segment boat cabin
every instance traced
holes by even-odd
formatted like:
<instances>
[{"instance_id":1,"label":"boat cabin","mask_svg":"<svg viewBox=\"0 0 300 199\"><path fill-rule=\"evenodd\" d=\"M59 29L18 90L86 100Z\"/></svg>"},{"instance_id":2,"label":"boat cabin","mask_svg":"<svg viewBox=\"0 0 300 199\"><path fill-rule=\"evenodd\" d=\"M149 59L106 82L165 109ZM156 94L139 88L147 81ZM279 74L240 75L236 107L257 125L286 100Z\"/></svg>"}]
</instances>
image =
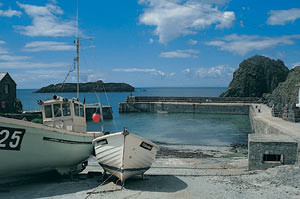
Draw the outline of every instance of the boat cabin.
<instances>
[{"instance_id":1,"label":"boat cabin","mask_svg":"<svg viewBox=\"0 0 300 199\"><path fill-rule=\"evenodd\" d=\"M80 102L76 99L71 99L64 98L57 96L54 95L53 100L48 100L44 102L43 102L39 100L38 102L41 106L43 122L44 125L49 126L54 128L63 129L70 131L81 133L85 133L86 131L86 121L85 104L84 104Z\"/></svg>"}]
</instances>

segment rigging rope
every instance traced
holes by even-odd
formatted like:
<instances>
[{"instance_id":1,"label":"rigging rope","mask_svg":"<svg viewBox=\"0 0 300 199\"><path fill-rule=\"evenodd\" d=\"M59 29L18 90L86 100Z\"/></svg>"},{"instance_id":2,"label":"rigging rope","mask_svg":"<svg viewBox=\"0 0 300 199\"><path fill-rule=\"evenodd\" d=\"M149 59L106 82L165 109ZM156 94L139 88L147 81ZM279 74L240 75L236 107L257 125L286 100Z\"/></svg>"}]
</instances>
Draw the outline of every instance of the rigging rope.
<instances>
[{"instance_id":1,"label":"rigging rope","mask_svg":"<svg viewBox=\"0 0 300 199\"><path fill-rule=\"evenodd\" d=\"M74 62L73 68L69 70L69 71L66 76L63 82L60 86L60 87L57 88L55 92L56 93L58 93L61 88L61 92L63 92L64 86L67 79L70 74L70 73L74 71L76 67L75 68L75 64Z\"/></svg>"},{"instance_id":2,"label":"rigging rope","mask_svg":"<svg viewBox=\"0 0 300 199\"><path fill-rule=\"evenodd\" d=\"M92 56L94 60L94 63L98 62L98 60L96 58L94 46L93 40L91 40L92 46ZM108 106L112 107L111 106L109 100L104 84L104 81L102 84L104 93L106 98L106 100L108 104ZM118 128L116 123L114 119L112 120L113 122L113 124L116 131L118 131ZM101 105L100 101L100 98L97 96L95 88L94 90L95 94L98 99L98 100ZM111 114L112 116L113 114L112 109L109 109ZM98 89L98 85L97 83L97 87Z\"/></svg>"}]
</instances>

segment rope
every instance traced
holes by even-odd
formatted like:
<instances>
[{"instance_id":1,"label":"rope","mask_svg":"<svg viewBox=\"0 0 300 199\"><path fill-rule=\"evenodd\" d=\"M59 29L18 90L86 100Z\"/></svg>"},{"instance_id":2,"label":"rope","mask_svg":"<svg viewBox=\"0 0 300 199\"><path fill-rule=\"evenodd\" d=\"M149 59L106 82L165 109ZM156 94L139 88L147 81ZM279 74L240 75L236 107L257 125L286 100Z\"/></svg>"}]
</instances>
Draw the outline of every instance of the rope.
<instances>
[{"instance_id":1,"label":"rope","mask_svg":"<svg viewBox=\"0 0 300 199\"><path fill-rule=\"evenodd\" d=\"M102 84L103 88L106 98L108 105L111 106L109 102L108 96L104 85L104 81ZM117 125L114 119L113 122L116 132L117 131L118 131ZM113 114L112 111L112 109L110 109L111 114Z\"/></svg>"},{"instance_id":2,"label":"rope","mask_svg":"<svg viewBox=\"0 0 300 199\"><path fill-rule=\"evenodd\" d=\"M71 72L73 72L75 69L75 64L74 62L73 68L69 70L69 71L66 76L63 82L60 86L60 87L56 89L55 93L57 93L61 88L61 92L63 92L64 86L67 79Z\"/></svg>"},{"instance_id":3,"label":"rope","mask_svg":"<svg viewBox=\"0 0 300 199\"><path fill-rule=\"evenodd\" d=\"M110 192L121 191L123 187L121 189L117 189L117 187L115 190L111 190L105 191L107 190L101 191L96 191L96 189L92 190L94 191L88 192L87 191L88 196L84 198L86 199L92 195L93 194L106 193ZM103 186L114 174L112 174L102 182L99 186Z\"/></svg>"},{"instance_id":4,"label":"rope","mask_svg":"<svg viewBox=\"0 0 300 199\"><path fill-rule=\"evenodd\" d=\"M102 85L103 86L103 90L107 101L108 105L109 106L111 107L108 96L106 90L104 86L104 81ZM92 55L94 59L94 61L95 63L99 61L96 59L95 50L94 48L90 48L92 49ZM118 131L118 128L116 123L114 119L113 120L113 124L116 131ZM113 114L112 109L110 109L110 112L112 116ZM92 46L94 46L93 40L91 40ZM98 84L97 87L98 89Z\"/></svg>"}]
</instances>

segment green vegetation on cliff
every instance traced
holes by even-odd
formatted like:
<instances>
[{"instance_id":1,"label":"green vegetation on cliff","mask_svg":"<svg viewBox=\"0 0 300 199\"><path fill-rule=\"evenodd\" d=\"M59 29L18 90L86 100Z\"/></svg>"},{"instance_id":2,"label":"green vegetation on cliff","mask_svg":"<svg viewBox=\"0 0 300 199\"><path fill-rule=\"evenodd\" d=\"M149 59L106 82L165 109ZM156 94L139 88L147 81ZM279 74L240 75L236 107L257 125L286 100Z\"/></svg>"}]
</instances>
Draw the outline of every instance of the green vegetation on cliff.
<instances>
[{"instance_id":1,"label":"green vegetation on cliff","mask_svg":"<svg viewBox=\"0 0 300 199\"><path fill-rule=\"evenodd\" d=\"M269 107L273 106L277 109L281 109L285 106L288 105L289 108L295 108L295 105L298 101L298 89L300 89L296 85L300 83L300 66L294 67L296 68L291 69L286 80L278 85L278 87L270 94L264 96L267 100Z\"/></svg>"}]
</instances>

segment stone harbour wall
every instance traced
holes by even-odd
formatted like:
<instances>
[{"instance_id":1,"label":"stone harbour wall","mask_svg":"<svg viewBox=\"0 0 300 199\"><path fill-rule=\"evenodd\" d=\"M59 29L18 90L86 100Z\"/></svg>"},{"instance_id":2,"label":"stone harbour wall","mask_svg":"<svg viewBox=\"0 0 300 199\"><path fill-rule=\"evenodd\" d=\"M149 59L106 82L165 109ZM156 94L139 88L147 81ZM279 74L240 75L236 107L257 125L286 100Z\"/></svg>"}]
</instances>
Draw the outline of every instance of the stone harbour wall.
<instances>
[{"instance_id":1,"label":"stone harbour wall","mask_svg":"<svg viewBox=\"0 0 300 199\"><path fill-rule=\"evenodd\" d=\"M126 100L127 103L150 102L175 102L182 103L180 102L193 103L259 103L262 99L258 97L174 97L154 96L128 96Z\"/></svg>"},{"instance_id":2,"label":"stone harbour wall","mask_svg":"<svg viewBox=\"0 0 300 199\"><path fill-rule=\"evenodd\" d=\"M159 102L155 103L145 102L139 102L137 103L120 103L119 106L119 112L121 113L136 112L149 112L156 113L154 112L161 113L159 112L178 113L199 113L210 114L208 113L217 114L237 114L248 115L249 113L249 105L245 104L212 104L190 103L173 103L163 102L159 103Z\"/></svg>"}]
</instances>

